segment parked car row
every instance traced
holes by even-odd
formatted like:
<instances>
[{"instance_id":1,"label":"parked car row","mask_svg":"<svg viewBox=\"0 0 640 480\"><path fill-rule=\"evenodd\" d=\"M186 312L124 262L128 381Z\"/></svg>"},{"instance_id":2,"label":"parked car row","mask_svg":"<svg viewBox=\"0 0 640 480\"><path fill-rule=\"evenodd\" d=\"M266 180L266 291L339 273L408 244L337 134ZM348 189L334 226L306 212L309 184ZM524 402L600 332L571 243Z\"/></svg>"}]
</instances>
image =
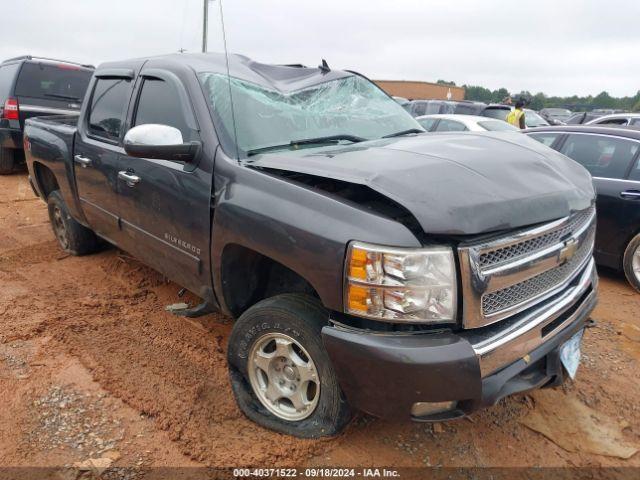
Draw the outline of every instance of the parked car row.
<instances>
[{"instance_id":1,"label":"parked car row","mask_svg":"<svg viewBox=\"0 0 640 480\"><path fill-rule=\"evenodd\" d=\"M504 121L488 117L469 115L458 115L437 114L433 115L426 115L415 118L427 132L433 132L490 131L518 131L518 129Z\"/></svg>"},{"instance_id":2,"label":"parked car row","mask_svg":"<svg viewBox=\"0 0 640 480\"><path fill-rule=\"evenodd\" d=\"M540 115L551 125L562 125L566 123L572 115L572 113L570 110L561 108L544 108L540 111Z\"/></svg>"},{"instance_id":3,"label":"parked car row","mask_svg":"<svg viewBox=\"0 0 640 480\"><path fill-rule=\"evenodd\" d=\"M459 114L483 116L498 118L506 117L512 107L505 105L488 105L482 102L464 101L426 100L413 100L404 106L412 116L417 117L432 114Z\"/></svg>"}]
</instances>

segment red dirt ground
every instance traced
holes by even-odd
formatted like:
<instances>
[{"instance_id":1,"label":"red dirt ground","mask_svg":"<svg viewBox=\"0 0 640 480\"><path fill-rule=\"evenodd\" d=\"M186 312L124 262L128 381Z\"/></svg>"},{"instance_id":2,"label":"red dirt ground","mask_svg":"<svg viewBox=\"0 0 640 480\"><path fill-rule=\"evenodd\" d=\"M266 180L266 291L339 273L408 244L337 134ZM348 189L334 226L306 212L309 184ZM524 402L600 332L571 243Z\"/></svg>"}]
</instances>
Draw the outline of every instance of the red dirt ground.
<instances>
[{"instance_id":1,"label":"red dirt ground","mask_svg":"<svg viewBox=\"0 0 640 480\"><path fill-rule=\"evenodd\" d=\"M229 386L225 356L232 320L216 313L191 321L164 312L164 306L178 302L179 287L115 248L87 257L66 256L58 247L51 232L44 203L33 196L23 171L0 178L0 401L0 466L63 466L93 458L110 457L115 465L142 469L152 466L340 466L640 466L640 453L627 460L578 452L569 452L519 423L541 400L534 394L516 396L470 418L433 426L424 424L390 423L367 417L358 417L340 437L318 441L300 440L267 431L246 419L236 407ZM584 359L575 382L560 388L554 397L559 409L568 398L574 398L618 423L625 441L640 447L640 294L635 293L618 273L601 272L600 303L594 315L598 325L587 332L583 346Z\"/></svg>"}]
</instances>

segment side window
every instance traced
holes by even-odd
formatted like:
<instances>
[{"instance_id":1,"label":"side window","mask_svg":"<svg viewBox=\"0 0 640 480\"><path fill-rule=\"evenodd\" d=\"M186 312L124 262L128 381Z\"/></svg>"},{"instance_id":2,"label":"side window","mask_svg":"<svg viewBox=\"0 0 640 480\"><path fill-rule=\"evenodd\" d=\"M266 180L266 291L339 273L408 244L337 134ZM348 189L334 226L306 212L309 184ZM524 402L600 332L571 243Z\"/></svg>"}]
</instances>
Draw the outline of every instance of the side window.
<instances>
[{"instance_id":1,"label":"side window","mask_svg":"<svg viewBox=\"0 0 640 480\"><path fill-rule=\"evenodd\" d=\"M188 126L182 107L178 93L173 85L163 80L152 78L145 78L144 82L141 89L134 121L132 125L155 124L160 124L174 127L181 131L183 137L183 141L187 142L192 140L192 131Z\"/></svg>"},{"instance_id":2,"label":"side window","mask_svg":"<svg viewBox=\"0 0 640 480\"><path fill-rule=\"evenodd\" d=\"M634 118L633 120L632 118L631 125L637 126L640 126L640 118Z\"/></svg>"},{"instance_id":3,"label":"side window","mask_svg":"<svg viewBox=\"0 0 640 480\"><path fill-rule=\"evenodd\" d=\"M625 139L596 135L570 134L562 147L561 152L583 165L594 176L598 177L622 179L639 149L639 143Z\"/></svg>"},{"instance_id":4,"label":"side window","mask_svg":"<svg viewBox=\"0 0 640 480\"><path fill-rule=\"evenodd\" d=\"M477 109L475 106L471 105L461 104L459 104L454 107L454 111L453 113L457 114L461 114L472 115L477 113Z\"/></svg>"},{"instance_id":5,"label":"side window","mask_svg":"<svg viewBox=\"0 0 640 480\"><path fill-rule=\"evenodd\" d=\"M533 134L529 134L529 136L547 146L551 146L559 135L558 133L531 133Z\"/></svg>"},{"instance_id":6,"label":"side window","mask_svg":"<svg viewBox=\"0 0 640 480\"><path fill-rule=\"evenodd\" d=\"M12 94L11 89L13 85L13 81L20 66L20 64L13 64L0 67L0 100L4 105L4 101Z\"/></svg>"},{"instance_id":7,"label":"side window","mask_svg":"<svg viewBox=\"0 0 640 480\"><path fill-rule=\"evenodd\" d=\"M437 114L441 113L442 107L443 106L441 102L435 101L431 101L429 102L425 102L425 114L429 115L432 114Z\"/></svg>"},{"instance_id":8,"label":"side window","mask_svg":"<svg viewBox=\"0 0 640 480\"><path fill-rule=\"evenodd\" d=\"M447 132L464 131L468 130L465 125L459 122L445 119L441 119L435 131L443 132Z\"/></svg>"},{"instance_id":9,"label":"side window","mask_svg":"<svg viewBox=\"0 0 640 480\"><path fill-rule=\"evenodd\" d=\"M629 179L632 180L636 181L640 181L640 157L636 162L636 163L629 176Z\"/></svg>"},{"instance_id":10,"label":"side window","mask_svg":"<svg viewBox=\"0 0 640 480\"><path fill-rule=\"evenodd\" d=\"M93 135L109 140L118 140L121 134L124 118L130 97L130 91L131 83L130 79L114 78L97 79L97 81L91 99L91 106L89 114L88 125L89 132Z\"/></svg>"},{"instance_id":11,"label":"side window","mask_svg":"<svg viewBox=\"0 0 640 480\"><path fill-rule=\"evenodd\" d=\"M425 130L430 131L436 122L438 120L434 118L423 118L421 119L417 119L417 120Z\"/></svg>"},{"instance_id":12,"label":"side window","mask_svg":"<svg viewBox=\"0 0 640 480\"><path fill-rule=\"evenodd\" d=\"M625 118L617 118L613 119L609 119L598 122L599 124L608 125L627 125L628 120Z\"/></svg>"},{"instance_id":13,"label":"side window","mask_svg":"<svg viewBox=\"0 0 640 480\"><path fill-rule=\"evenodd\" d=\"M425 114L426 110L426 102L415 102L413 105L412 113L414 117L421 116Z\"/></svg>"}]
</instances>

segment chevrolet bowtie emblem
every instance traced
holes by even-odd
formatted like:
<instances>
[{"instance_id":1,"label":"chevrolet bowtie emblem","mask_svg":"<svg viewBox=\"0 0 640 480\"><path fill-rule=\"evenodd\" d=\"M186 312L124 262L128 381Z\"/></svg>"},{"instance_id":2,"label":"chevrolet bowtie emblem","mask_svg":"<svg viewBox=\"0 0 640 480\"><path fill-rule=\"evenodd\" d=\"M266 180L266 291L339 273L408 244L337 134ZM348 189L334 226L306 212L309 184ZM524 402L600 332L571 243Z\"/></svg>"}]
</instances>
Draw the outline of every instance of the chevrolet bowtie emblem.
<instances>
[{"instance_id":1,"label":"chevrolet bowtie emblem","mask_svg":"<svg viewBox=\"0 0 640 480\"><path fill-rule=\"evenodd\" d=\"M563 248L560 251L558 255L559 262L562 264L571 259L575 254L578 248L578 244L577 240L573 238L566 241Z\"/></svg>"}]
</instances>

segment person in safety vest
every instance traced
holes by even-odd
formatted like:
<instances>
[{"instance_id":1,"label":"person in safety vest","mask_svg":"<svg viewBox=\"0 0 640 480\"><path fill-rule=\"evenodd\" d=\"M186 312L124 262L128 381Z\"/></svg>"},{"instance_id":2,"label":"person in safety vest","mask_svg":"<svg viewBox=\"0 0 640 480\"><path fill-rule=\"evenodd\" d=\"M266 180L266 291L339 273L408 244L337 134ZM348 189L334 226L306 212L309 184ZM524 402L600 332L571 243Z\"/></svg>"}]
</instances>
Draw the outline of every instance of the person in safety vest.
<instances>
[{"instance_id":1,"label":"person in safety vest","mask_svg":"<svg viewBox=\"0 0 640 480\"><path fill-rule=\"evenodd\" d=\"M516 103L515 108L508 114L506 119L508 123L518 128L522 129L526 129L525 120L525 113L523 109L525 103L522 99L518 99Z\"/></svg>"}]
</instances>

